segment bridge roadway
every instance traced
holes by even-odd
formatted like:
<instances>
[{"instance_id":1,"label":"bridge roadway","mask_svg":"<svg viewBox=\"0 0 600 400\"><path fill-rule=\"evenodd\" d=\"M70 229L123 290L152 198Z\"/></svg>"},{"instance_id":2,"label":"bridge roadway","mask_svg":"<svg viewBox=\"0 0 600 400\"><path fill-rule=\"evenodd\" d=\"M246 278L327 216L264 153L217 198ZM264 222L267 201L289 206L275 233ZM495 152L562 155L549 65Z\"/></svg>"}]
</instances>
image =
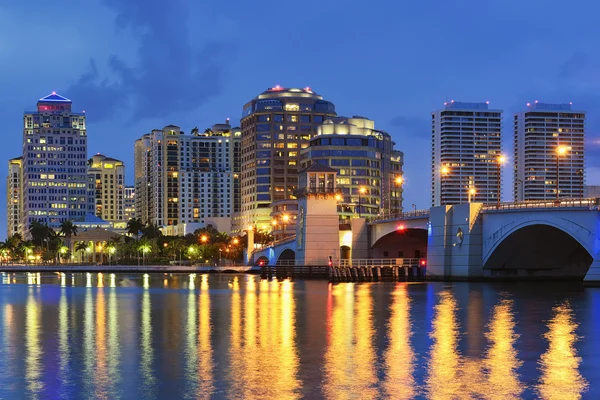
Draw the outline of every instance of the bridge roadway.
<instances>
[{"instance_id":1,"label":"bridge roadway","mask_svg":"<svg viewBox=\"0 0 600 400\"><path fill-rule=\"evenodd\" d=\"M497 205L484 205L480 203L473 203L436 207L429 210L413 211L368 221L368 244L372 258L396 257L395 250L400 249L408 238L414 242L421 240L427 263L428 277L464 279L493 278L504 279L573 279L600 282L600 198L586 199L566 199L559 202L551 201L504 203ZM288 257L295 252L296 238L288 238L256 253L254 260L261 258L265 263L276 264L285 250ZM352 247L360 247L359 243L353 242Z\"/></svg>"}]
</instances>

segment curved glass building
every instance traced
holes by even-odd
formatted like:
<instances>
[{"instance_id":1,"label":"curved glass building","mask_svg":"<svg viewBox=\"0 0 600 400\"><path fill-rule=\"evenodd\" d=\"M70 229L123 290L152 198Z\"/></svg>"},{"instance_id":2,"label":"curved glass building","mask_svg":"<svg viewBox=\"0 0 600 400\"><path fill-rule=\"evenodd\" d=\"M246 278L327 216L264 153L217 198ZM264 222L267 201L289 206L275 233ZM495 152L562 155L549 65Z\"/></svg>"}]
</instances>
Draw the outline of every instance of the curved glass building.
<instances>
[{"instance_id":1,"label":"curved glass building","mask_svg":"<svg viewBox=\"0 0 600 400\"><path fill-rule=\"evenodd\" d=\"M301 151L301 167L306 168L315 163L329 166L337 170L337 188L341 195L338 208L341 221L353 217L372 217L397 213L402 211L402 177L403 153L394 149L395 144L387 132L375 129L373 121L357 115L351 118L339 117L326 120L318 129L317 135L311 139L309 147Z\"/></svg>"}]
</instances>

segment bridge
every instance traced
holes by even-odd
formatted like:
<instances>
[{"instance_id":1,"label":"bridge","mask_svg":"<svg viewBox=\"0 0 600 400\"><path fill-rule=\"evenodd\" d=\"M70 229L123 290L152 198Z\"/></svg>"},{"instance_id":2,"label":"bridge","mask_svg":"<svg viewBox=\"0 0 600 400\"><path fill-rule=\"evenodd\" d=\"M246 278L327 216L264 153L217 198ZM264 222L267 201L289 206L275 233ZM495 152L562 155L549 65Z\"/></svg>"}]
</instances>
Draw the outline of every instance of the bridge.
<instances>
[{"instance_id":1,"label":"bridge","mask_svg":"<svg viewBox=\"0 0 600 400\"><path fill-rule=\"evenodd\" d=\"M366 258L380 259L427 258L427 275L431 277L466 279L489 278L512 279L538 279L549 278L600 281L600 198L551 201L507 203L485 206L480 203L473 203L435 207L429 210L415 211L388 216L369 221L358 218L352 222L350 231L340 231L340 248L337 254L339 259ZM261 260L266 264L288 263L293 260L296 250L296 237L289 237L255 253L255 261Z\"/></svg>"}]
</instances>

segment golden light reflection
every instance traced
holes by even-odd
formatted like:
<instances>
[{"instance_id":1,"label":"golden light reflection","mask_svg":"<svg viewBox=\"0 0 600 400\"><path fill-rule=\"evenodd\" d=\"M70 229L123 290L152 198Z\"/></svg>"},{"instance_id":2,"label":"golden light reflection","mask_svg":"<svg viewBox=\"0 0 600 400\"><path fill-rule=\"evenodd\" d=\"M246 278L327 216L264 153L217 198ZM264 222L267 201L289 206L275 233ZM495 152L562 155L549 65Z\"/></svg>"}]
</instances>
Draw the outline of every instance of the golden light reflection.
<instances>
[{"instance_id":1,"label":"golden light reflection","mask_svg":"<svg viewBox=\"0 0 600 400\"><path fill-rule=\"evenodd\" d=\"M117 387L121 379L119 368L121 358L120 349L119 326L118 318L119 306L117 297L117 293L115 289L111 289L108 296L108 374L111 387ZM114 287L114 274L111 274L111 287ZM116 398L117 396L111 393L109 398Z\"/></svg>"},{"instance_id":2,"label":"golden light reflection","mask_svg":"<svg viewBox=\"0 0 600 400\"><path fill-rule=\"evenodd\" d=\"M438 304L434 307L435 313L432 323L432 330L430 336L434 342L431 347L428 365L428 375L426 379L426 389L428 394L428 398L435 399L453 399L462 397L460 373L461 363L461 357L458 351L459 329L459 325L457 319L457 302L450 292L444 291L439 294L440 300Z\"/></svg>"},{"instance_id":3,"label":"golden light reflection","mask_svg":"<svg viewBox=\"0 0 600 400\"><path fill-rule=\"evenodd\" d=\"M523 390L523 386L519 379L517 372L522 363L518 359L517 351L514 347L515 342L519 336L514 332L515 326L514 316L512 312L513 304L512 300L506 299L502 299L499 304L494 307L486 336L490 344L483 365L487 372L485 389L482 394L487 398L492 399L519 399Z\"/></svg>"},{"instance_id":4,"label":"golden light reflection","mask_svg":"<svg viewBox=\"0 0 600 400\"><path fill-rule=\"evenodd\" d=\"M61 281L60 286L62 287L66 287L66 275L65 273L61 273L60 276L60 283Z\"/></svg>"},{"instance_id":5,"label":"golden light reflection","mask_svg":"<svg viewBox=\"0 0 600 400\"><path fill-rule=\"evenodd\" d=\"M34 295L34 289L30 287L25 309L25 377L27 394L26 398L39 398L40 391L44 389L44 384L42 380L42 372L43 364L42 360L43 354L43 348L41 345L40 333L41 317L41 309L37 299Z\"/></svg>"},{"instance_id":6,"label":"golden light reflection","mask_svg":"<svg viewBox=\"0 0 600 400\"><path fill-rule=\"evenodd\" d=\"M577 354L575 344L579 339L576 333L577 325L573 319L573 312L570 303L566 302L553 308L554 317L548 323L548 331L544 336L548 343L548 350L541 356L540 363L541 376L537 391L543 399L562 400L579 399L588 386L587 382L579 372L579 366L582 360Z\"/></svg>"},{"instance_id":7,"label":"golden light reflection","mask_svg":"<svg viewBox=\"0 0 600 400\"><path fill-rule=\"evenodd\" d=\"M97 283L97 287L104 287L103 275L100 271L100 273L98 273L97 278L98 282Z\"/></svg>"},{"instance_id":8,"label":"golden light reflection","mask_svg":"<svg viewBox=\"0 0 600 400\"><path fill-rule=\"evenodd\" d=\"M144 393L144 397L149 397L153 395L155 383L155 377L153 371L153 358L154 350L152 342L152 326L151 303L150 295L149 291L145 289L142 295L141 316L141 324L140 328L141 338L140 342L141 351L140 370L142 374L142 392ZM148 274L144 274L144 288L148 289Z\"/></svg>"},{"instance_id":9,"label":"golden light reflection","mask_svg":"<svg viewBox=\"0 0 600 400\"><path fill-rule=\"evenodd\" d=\"M149 276L148 274L144 274L143 277L143 287L144 289L148 289L149 287Z\"/></svg>"},{"instance_id":10,"label":"golden light reflection","mask_svg":"<svg viewBox=\"0 0 600 400\"><path fill-rule=\"evenodd\" d=\"M107 325L106 321L105 298L104 290L99 290L95 299L95 349L96 353L93 377L94 381L94 398L109 398L107 390L111 383L108 374L106 333ZM99 286L102 278L99 273L98 282Z\"/></svg>"},{"instance_id":11,"label":"golden light reflection","mask_svg":"<svg viewBox=\"0 0 600 400\"><path fill-rule=\"evenodd\" d=\"M92 284L91 273L86 273L86 287L88 288L92 287Z\"/></svg>"},{"instance_id":12,"label":"golden light reflection","mask_svg":"<svg viewBox=\"0 0 600 400\"><path fill-rule=\"evenodd\" d=\"M372 343L374 333L372 315L371 285L355 285L351 283L334 285L330 293L332 308L327 325L327 349L325 355L325 379L323 383L324 391L327 398L337 398L344 393L356 398L375 398L379 396L375 386L378 379L376 375L375 362L375 353Z\"/></svg>"},{"instance_id":13,"label":"golden light reflection","mask_svg":"<svg viewBox=\"0 0 600 400\"><path fill-rule=\"evenodd\" d=\"M59 362L59 377L62 387L68 386L71 379L69 371L70 350L69 345L69 335L68 312L68 302L65 288L64 290L62 288L59 302L58 319ZM65 276L63 273L61 279Z\"/></svg>"},{"instance_id":14,"label":"golden light reflection","mask_svg":"<svg viewBox=\"0 0 600 400\"><path fill-rule=\"evenodd\" d=\"M199 310L198 337L197 351L199 356L198 371L199 386L196 395L196 399L206 398L210 398L215 388L213 381L213 351L211 341L212 322L211 324L210 294L207 275L201 276L201 290L199 298L200 304Z\"/></svg>"},{"instance_id":15,"label":"golden light reflection","mask_svg":"<svg viewBox=\"0 0 600 400\"><path fill-rule=\"evenodd\" d=\"M86 288L87 286L83 307L83 371L84 379L83 384L85 392L92 393L94 388L90 386L94 381L94 367L96 356L96 350L94 340L95 331L94 308L91 285L91 273L86 273Z\"/></svg>"},{"instance_id":16,"label":"golden light reflection","mask_svg":"<svg viewBox=\"0 0 600 400\"><path fill-rule=\"evenodd\" d=\"M404 284L397 284L392 294L391 314L388 326L389 341L388 348L385 353L386 377L384 383L385 394L391 398L402 399L409 399L414 398L416 385L413 375L415 356L410 344L410 339L412 335L410 316L411 314L411 301L407 292L407 286Z\"/></svg>"},{"instance_id":17,"label":"golden light reflection","mask_svg":"<svg viewBox=\"0 0 600 400\"><path fill-rule=\"evenodd\" d=\"M116 286L116 277L114 273L111 273L110 276L110 286L111 288L115 288ZM114 293L114 290L113 292L110 293Z\"/></svg>"},{"instance_id":18,"label":"golden light reflection","mask_svg":"<svg viewBox=\"0 0 600 400\"><path fill-rule=\"evenodd\" d=\"M193 273L189 275L189 282L188 284L189 290L195 290L195 280L196 274Z\"/></svg>"},{"instance_id":19,"label":"golden light reflection","mask_svg":"<svg viewBox=\"0 0 600 400\"><path fill-rule=\"evenodd\" d=\"M232 384L227 398L259 398L290 399L299 398L300 383L297 377L299 362L296 346L295 301L293 294L293 283L287 280L283 282L260 280L257 297L255 279L247 279L245 292L234 290L232 296L230 369ZM243 305L240 304L240 295L243 295ZM239 308L243 308L243 318L240 314Z\"/></svg>"},{"instance_id":20,"label":"golden light reflection","mask_svg":"<svg viewBox=\"0 0 600 400\"><path fill-rule=\"evenodd\" d=\"M72 274L71 281L71 286L75 286L75 276L76 275Z\"/></svg>"}]
</instances>

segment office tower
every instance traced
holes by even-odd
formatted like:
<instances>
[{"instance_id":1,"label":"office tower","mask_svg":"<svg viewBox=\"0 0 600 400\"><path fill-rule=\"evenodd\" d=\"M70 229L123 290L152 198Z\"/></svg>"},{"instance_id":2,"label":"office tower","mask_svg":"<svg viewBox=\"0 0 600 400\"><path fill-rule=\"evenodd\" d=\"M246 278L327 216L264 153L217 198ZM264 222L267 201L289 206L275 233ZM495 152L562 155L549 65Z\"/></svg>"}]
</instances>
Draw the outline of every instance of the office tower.
<instances>
[{"instance_id":1,"label":"office tower","mask_svg":"<svg viewBox=\"0 0 600 400\"><path fill-rule=\"evenodd\" d=\"M21 215L23 203L22 192L22 157L18 157L9 160L8 166L7 187L7 237L17 234L25 235L22 229L22 219Z\"/></svg>"},{"instance_id":2,"label":"office tower","mask_svg":"<svg viewBox=\"0 0 600 400\"><path fill-rule=\"evenodd\" d=\"M513 196L516 201L531 200L545 200L561 198L580 198L584 196L584 188L585 184L584 167L585 111L573 111L571 104L548 104L536 102L527 104L527 110L514 115L514 171Z\"/></svg>"},{"instance_id":3,"label":"office tower","mask_svg":"<svg viewBox=\"0 0 600 400\"><path fill-rule=\"evenodd\" d=\"M489 109L488 102L478 103L451 102L445 103L444 108L431 113L432 125L432 206L470 202L497 203L501 197L501 182L503 157L501 151L502 110Z\"/></svg>"},{"instance_id":4,"label":"office tower","mask_svg":"<svg viewBox=\"0 0 600 400\"><path fill-rule=\"evenodd\" d=\"M294 200L298 183L299 153L302 148L308 147L309 142L325 119L336 115L334 104L325 100L309 88L300 89L275 86L258 95L244 106L241 120L242 136L241 212L243 227L251 224L257 227L269 226L271 222L272 203L281 201Z\"/></svg>"},{"instance_id":5,"label":"office tower","mask_svg":"<svg viewBox=\"0 0 600 400\"><path fill-rule=\"evenodd\" d=\"M125 167L122 161L99 154L91 157L88 161L88 173L93 182L95 194L95 215L109 222L122 222L124 219L124 206L123 202L124 196L124 189Z\"/></svg>"},{"instance_id":6,"label":"office tower","mask_svg":"<svg viewBox=\"0 0 600 400\"><path fill-rule=\"evenodd\" d=\"M25 111L24 116L23 145L23 191L22 230L27 234L31 223L37 220L56 229L62 221L81 219L88 212L94 212L93 189L88 186L87 165L87 142L85 113L72 113L72 101L54 92L38 101L36 111Z\"/></svg>"},{"instance_id":7,"label":"office tower","mask_svg":"<svg viewBox=\"0 0 600 400\"><path fill-rule=\"evenodd\" d=\"M195 224L197 228L214 221L219 217L222 224L216 228L229 231L231 215L235 206L235 175L239 173L239 166L235 164L235 150L239 148L240 132L239 128L232 128L227 124L218 124L201 132L195 127L190 134L184 134L179 127L172 125L167 126L161 130L154 130L136 141L134 153L135 159L135 194L136 216L148 224L150 222L158 226L176 226L182 224ZM228 222L225 229L225 218Z\"/></svg>"},{"instance_id":8,"label":"office tower","mask_svg":"<svg viewBox=\"0 0 600 400\"><path fill-rule=\"evenodd\" d=\"M374 121L357 116L351 118L339 117L326 120L318 129L317 135L311 139L309 147L301 151L301 167L306 168L313 164L325 165L337 170L336 186L342 197L338 202L338 212L342 221L354 216L371 217L398 213L402 211L402 177L403 153L394 149L395 144L387 132L375 129Z\"/></svg>"},{"instance_id":9,"label":"office tower","mask_svg":"<svg viewBox=\"0 0 600 400\"><path fill-rule=\"evenodd\" d=\"M135 190L134 186L125 186L124 192L123 207L124 218L122 219L126 222L134 218L135 218Z\"/></svg>"}]
</instances>

